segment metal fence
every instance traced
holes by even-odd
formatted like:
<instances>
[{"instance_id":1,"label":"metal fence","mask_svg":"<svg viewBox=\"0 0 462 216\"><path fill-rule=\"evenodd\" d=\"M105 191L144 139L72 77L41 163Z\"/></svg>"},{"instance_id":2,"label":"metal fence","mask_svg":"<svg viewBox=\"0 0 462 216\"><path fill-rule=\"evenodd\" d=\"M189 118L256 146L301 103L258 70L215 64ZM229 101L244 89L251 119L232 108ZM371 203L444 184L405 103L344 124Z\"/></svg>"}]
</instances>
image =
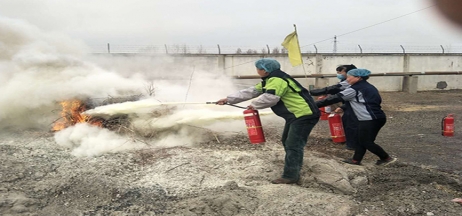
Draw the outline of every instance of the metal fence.
<instances>
[{"instance_id":1,"label":"metal fence","mask_svg":"<svg viewBox=\"0 0 462 216\"><path fill-rule=\"evenodd\" d=\"M94 46L90 46L92 53L104 53L137 54L135 53L146 54L279 54L288 52L281 46L272 46L268 45L254 46L226 46L218 45L214 46L192 45L126 45L110 44ZM334 48L332 45L315 45L301 46L301 52L304 53L462 53L462 45L370 45L348 44L346 45L339 45Z\"/></svg>"}]
</instances>

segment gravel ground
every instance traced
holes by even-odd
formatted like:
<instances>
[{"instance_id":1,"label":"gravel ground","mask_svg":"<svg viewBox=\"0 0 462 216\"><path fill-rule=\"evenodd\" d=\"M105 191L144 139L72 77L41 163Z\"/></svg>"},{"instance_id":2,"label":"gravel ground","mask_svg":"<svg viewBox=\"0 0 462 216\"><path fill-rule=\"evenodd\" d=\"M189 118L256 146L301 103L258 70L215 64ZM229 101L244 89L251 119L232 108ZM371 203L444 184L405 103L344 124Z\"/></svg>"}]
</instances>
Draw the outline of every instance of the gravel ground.
<instances>
[{"instance_id":1,"label":"gravel ground","mask_svg":"<svg viewBox=\"0 0 462 216\"><path fill-rule=\"evenodd\" d=\"M342 158L350 157L353 152L343 149L343 145L330 142L327 122L322 121L315 127L306 149L302 178L299 185L272 185L269 181L279 176L283 165L284 153L279 143L281 126L264 125L267 142L263 145L250 145L245 134L204 134L210 138L191 147L153 148L105 154L93 157L74 157L70 150L56 144L52 133L45 131L2 131L0 143L0 215L7 215L462 215L462 206L450 200L462 196L460 155L462 147L462 127L457 126L461 115L462 90L423 92L412 94L397 92L382 92L384 109L389 117L376 142L387 151L398 158L398 162L387 167L375 167L375 155L367 153L362 166L347 165L339 162ZM450 113L455 113L456 124L455 137L441 137L441 118Z\"/></svg>"}]
</instances>

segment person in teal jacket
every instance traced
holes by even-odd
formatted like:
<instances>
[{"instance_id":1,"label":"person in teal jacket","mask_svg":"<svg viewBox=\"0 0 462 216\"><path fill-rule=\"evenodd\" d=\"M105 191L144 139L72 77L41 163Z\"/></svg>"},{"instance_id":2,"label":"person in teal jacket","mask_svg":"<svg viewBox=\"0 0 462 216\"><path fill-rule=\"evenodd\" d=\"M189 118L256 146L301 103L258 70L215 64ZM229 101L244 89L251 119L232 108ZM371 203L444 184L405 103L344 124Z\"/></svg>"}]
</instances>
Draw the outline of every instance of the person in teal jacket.
<instances>
[{"instance_id":1,"label":"person in teal jacket","mask_svg":"<svg viewBox=\"0 0 462 216\"><path fill-rule=\"evenodd\" d=\"M311 131L319 120L320 115L319 110L307 89L285 72L281 71L279 62L273 59L267 58L263 58L255 62L257 72L262 79L262 81L254 86L246 89L241 90L217 101L219 105L239 103L250 99L255 98L246 109L257 109L271 108L275 114L285 119L285 124L281 140L286 154L285 159L284 171L281 177L272 181L275 184L290 184L297 183L300 177L300 171L303 163L304 149Z\"/></svg>"}]
</instances>

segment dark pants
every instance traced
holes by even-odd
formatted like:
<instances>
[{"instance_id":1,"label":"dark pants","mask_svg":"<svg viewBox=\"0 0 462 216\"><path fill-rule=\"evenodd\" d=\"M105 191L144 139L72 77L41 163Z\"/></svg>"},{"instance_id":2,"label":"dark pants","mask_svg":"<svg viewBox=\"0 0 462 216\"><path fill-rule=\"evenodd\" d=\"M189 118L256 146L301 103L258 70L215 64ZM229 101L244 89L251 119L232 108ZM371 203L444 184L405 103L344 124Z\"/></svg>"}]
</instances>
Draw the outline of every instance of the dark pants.
<instances>
[{"instance_id":1,"label":"dark pants","mask_svg":"<svg viewBox=\"0 0 462 216\"><path fill-rule=\"evenodd\" d=\"M352 110L347 110L342 116L342 123L344 128L346 141L346 146L350 148L355 148L356 146L357 138L358 120Z\"/></svg>"},{"instance_id":2,"label":"dark pants","mask_svg":"<svg viewBox=\"0 0 462 216\"><path fill-rule=\"evenodd\" d=\"M381 118L383 119L379 119L367 121L358 121L357 140L357 144L355 148L355 153L352 159L360 162L363 158L367 150L378 156L382 160L387 159L389 156L380 146L375 143L376 136L377 136L380 129L384 126L386 122L386 118Z\"/></svg>"},{"instance_id":3,"label":"dark pants","mask_svg":"<svg viewBox=\"0 0 462 216\"><path fill-rule=\"evenodd\" d=\"M313 119L300 119L300 118L288 123L286 122L282 136L282 142L286 154L285 159L284 171L282 177L288 179L299 179L300 171L303 163L304 149L308 140L308 138L313 128L319 120L319 118Z\"/></svg>"}]
</instances>

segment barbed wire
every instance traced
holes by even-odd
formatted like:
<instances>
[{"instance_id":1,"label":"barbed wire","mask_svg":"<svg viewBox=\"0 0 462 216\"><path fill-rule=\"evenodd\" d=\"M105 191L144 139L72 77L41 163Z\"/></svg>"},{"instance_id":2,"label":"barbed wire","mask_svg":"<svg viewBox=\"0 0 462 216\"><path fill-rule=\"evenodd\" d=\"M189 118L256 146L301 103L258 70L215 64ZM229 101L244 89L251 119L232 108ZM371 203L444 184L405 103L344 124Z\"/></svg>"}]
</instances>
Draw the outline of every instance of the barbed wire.
<instances>
[{"instance_id":1,"label":"barbed wire","mask_svg":"<svg viewBox=\"0 0 462 216\"><path fill-rule=\"evenodd\" d=\"M420 12L431 8L437 5L431 5L424 8L399 16L386 20L380 22L367 26L361 28L348 32L336 35L335 37L339 37L354 33L360 31L386 23L392 21ZM305 45L300 45L300 48L304 48L305 47L310 46L334 39L334 37L330 37L330 38L325 39L312 43Z\"/></svg>"},{"instance_id":2,"label":"barbed wire","mask_svg":"<svg viewBox=\"0 0 462 216\"><path fill-rule=\"evenodd\" d=\"M90 52L95 53L133 54L219 54L259 54L263 55L272 54L284 54L288 52L281 46L271 46L267 45L261 46L223 46L219 45L215 46L191 45L118 45L106 44L108 45L94 46L90 46ZM369 54L378 53L462 53L462 45L379 45L381 44L373 45L347 44L338 44L335 52L332 45L325 44L327 45L318 45L306 46L301 49L302 53L371 53Z\"/></svg>"}]
</instances>

